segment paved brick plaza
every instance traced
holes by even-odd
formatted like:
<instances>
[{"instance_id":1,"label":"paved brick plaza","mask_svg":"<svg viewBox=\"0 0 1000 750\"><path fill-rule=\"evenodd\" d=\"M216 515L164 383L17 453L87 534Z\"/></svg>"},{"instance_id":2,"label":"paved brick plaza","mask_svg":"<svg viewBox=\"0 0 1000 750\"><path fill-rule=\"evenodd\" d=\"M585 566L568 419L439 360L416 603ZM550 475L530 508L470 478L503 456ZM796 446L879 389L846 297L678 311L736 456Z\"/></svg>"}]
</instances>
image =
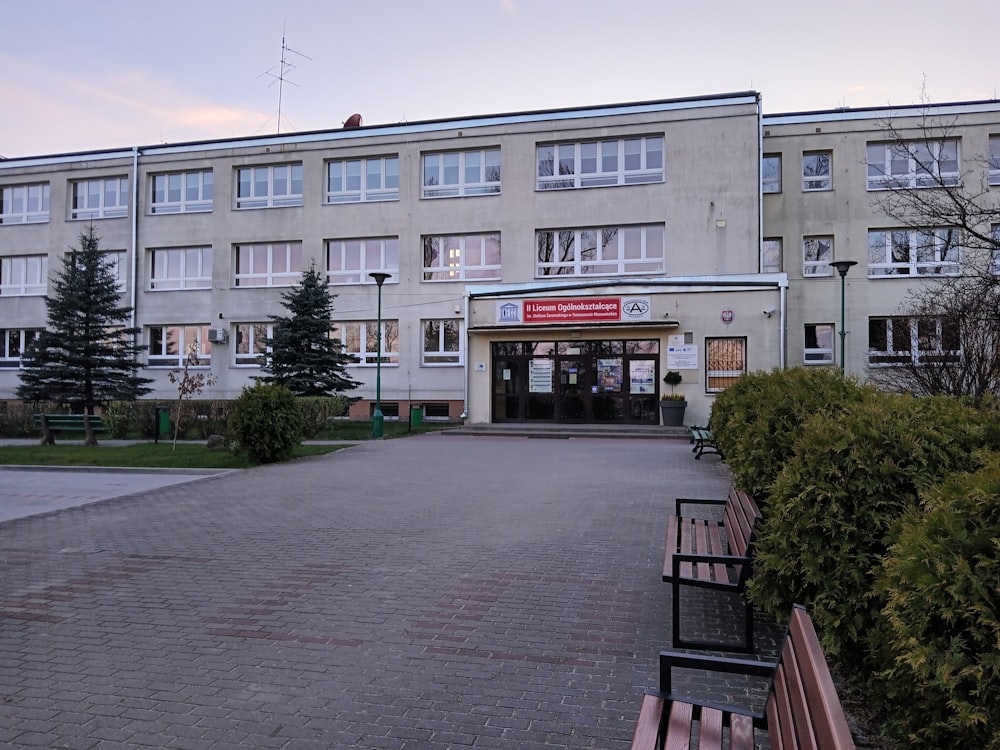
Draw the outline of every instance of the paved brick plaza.
<instances>
[{"instance_id":1,"label":"paved brick plaza","mask_svg":"<svg viewBox=\"0 0 1000 750\"><path fill-rule=\"evenodd\" d=\"M656 686L656 654L669 644L670 588L661 581L665 519L675 496L725 496L727 471L714 456L695 461L685 440L536 438L428 436L364 444L322 457L214 477L0 525L0 745L5 747L338 748L628 748L643 688ZM729 626L697 595L689 605L704 627Z\"/></svg>"}]
</instances>

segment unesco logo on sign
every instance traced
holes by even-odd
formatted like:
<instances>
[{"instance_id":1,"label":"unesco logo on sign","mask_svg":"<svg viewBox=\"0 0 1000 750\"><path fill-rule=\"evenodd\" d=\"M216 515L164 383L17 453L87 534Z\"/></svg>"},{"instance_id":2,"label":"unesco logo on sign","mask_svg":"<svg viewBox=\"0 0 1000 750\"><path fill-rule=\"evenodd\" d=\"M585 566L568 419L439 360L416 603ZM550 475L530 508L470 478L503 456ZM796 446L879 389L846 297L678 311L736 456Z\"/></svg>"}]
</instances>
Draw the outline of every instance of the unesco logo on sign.
<instances>
[{"instance_id":1,"label":"unesco logo on sign","mask_svg":"<svg viewBox=\"0 0 1000 750\"><path fill-rule=\"evenodd\" d=\"M648 299L644 298L628 298L622 300L622 313L624 317L634 319L643 319L648 318L650 310L650 304Z\"/></svg>"},{"instance_id":2,"label":"unesco logo on sign","mask_svg":"<svg viewBox=\"0 0 1000 750\"><path fill-rule=\"evenodd\" d=\"M498 306L498 322L520 322L520 305L516 303L504 303Z\"/></svg>"}]
</instances>

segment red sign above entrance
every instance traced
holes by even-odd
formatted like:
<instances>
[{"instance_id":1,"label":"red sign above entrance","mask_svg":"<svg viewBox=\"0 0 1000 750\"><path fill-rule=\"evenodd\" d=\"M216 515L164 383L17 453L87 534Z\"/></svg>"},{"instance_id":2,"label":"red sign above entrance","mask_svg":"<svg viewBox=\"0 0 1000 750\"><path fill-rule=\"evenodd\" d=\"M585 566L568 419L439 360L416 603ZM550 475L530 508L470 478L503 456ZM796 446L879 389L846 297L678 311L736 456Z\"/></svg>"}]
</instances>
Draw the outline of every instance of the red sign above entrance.
<instances>
[{"instance_id":1,"label":"red sign above entrance","mask_svg":"<svg viewBox=\"0 0 1000 750\"><path fill-rule=\"evenodd\" d=\"M593 298L570 299L566 298L552 299L524 300L523 305L524 323L578 323L615 322L621 320L621 299L617 297Z\"/></svg>"}]
</instances>

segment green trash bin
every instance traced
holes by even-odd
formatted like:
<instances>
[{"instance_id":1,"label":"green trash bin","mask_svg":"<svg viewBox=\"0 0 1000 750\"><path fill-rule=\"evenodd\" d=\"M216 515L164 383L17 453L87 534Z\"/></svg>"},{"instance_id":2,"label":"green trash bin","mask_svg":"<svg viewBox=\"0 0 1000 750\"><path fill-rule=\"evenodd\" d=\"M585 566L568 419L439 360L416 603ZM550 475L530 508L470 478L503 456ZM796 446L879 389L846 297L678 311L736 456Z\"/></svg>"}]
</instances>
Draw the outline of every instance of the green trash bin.
<instances>
[{"instance_id":1,"label":"green trash bin","mask_svg":"<svg viewBox=\"0 0 1000 750\"><path fill-rule=\"evenodd\" d=\"M410 424L411 428L422 424L423 416L422 405L410 405Z\"/></svg>"},{"instance_id":2,"label":"green trash bin","mask_svg":"<svg viewBox=\"0 0 1000 750\"><path fill-rule=\"evenodd\" d=\"M170 432L170 410L166 407L156 407L156 417L157 437L171 433Z\"/></svg>"}]
</instances>

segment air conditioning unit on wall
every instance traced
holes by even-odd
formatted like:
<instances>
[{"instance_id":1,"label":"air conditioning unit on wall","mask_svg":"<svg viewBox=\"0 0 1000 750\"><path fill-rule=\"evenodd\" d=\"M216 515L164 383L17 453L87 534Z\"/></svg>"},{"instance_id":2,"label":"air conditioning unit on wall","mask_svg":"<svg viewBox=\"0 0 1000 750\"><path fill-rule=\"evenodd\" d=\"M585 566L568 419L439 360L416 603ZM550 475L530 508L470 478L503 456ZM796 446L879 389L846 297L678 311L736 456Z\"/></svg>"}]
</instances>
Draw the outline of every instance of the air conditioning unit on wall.
<instances>
[{"instance_id":1,"label":"air conditioning unit on wall","mask_svg":"<svg viewBox=\"0 0 1000 750\"><path fill-rule=\"evenodd\" d=\"M208 333L208 341L214 343L227 343L228 335L226 328L209 328Z\"/></svg>"}]
</instances>

